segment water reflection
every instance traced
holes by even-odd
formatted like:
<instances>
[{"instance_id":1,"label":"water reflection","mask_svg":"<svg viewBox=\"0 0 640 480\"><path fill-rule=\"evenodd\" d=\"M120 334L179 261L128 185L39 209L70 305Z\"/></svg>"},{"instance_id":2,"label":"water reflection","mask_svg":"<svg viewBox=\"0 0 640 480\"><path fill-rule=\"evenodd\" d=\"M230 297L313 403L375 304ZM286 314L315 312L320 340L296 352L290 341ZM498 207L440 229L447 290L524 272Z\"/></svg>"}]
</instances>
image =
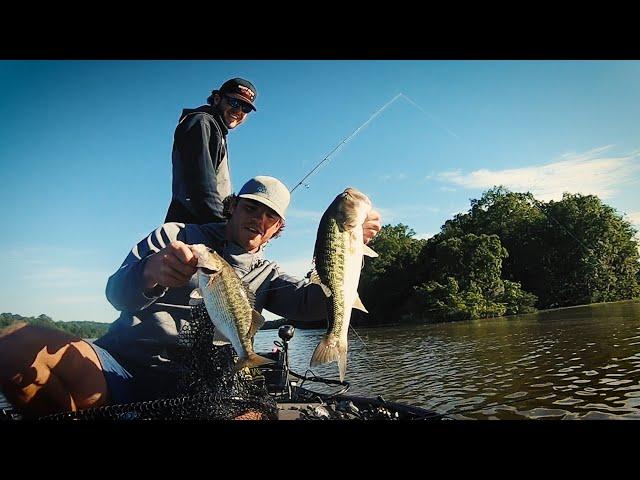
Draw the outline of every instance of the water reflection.
<instances>
[{"instance_id":1,"label":"water reflection","mask_svg":"<svg viewBox=\"0 0 640 480\"><path fill-rule=\"evenodd\" d=\"M364 343L351 333L346 381L352 385L350 393L369 396L383 395L386 399L430 408L456 419L640 419L640 302L621 302L612 304L594 305L506 318L447 324L357 329ZM291 344L291 362L295 372L307 372L309 359L324 330L298 330ZM256 351L271 351L278 330L260 331L256 337ZM336 363L313 368L313 373L322 377L338 378ZM332 389L317 387L318 391L328 392ZM7 406L0 395L0 407Z\"/></svg>"},{"instance_id":2,"label":"water reflection","mask_svg":"<svg viewBox=\"0 0 640 480\"><path fill-rule=\"evenodd\" d=\"M382 394L386 399L409 403L449 414L454 418L497 419L557 419L640 418L640 304L636 302L622 302L558 310L515 317L446 324L360 329L358 333L365 345L350 332L350 346L346 380L351 384L351 394L376 396ZM291 344L291 363L296 372L305 373L310 357L324 330L298 330ZM255 341L258 350L270 350L278 331L260 331ZM336 363L313 368L313 374L337 379ZM316 388L323 392L331 389Z\"/></svg>"}]
</instances>

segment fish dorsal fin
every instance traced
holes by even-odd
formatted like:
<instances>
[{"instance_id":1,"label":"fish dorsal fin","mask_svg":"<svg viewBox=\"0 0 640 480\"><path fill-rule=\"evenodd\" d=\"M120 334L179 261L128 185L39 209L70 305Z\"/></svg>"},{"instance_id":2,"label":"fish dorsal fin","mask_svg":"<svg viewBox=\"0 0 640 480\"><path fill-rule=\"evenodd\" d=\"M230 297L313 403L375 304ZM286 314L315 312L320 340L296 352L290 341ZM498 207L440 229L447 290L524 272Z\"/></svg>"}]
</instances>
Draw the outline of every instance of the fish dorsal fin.
<instances>
[{"instance_id":1,"label":"fish dorsal fin","mask_svg":"<svg viewBox=\"0 0 640 480\"><path fill-rule=\"evenodd\" d=\"M315 269L313 269L309 274L309 278L311 283L314 283L319 285L320 286L327 297L330 297L332 293L329 287L323 284L321 279Z\"/></svg>"},{"instance_id":2,"label":"fish dorsal fin","mask_svg":"<svg viewBox=\"0 0 640 480\"><path fill-rule=\"evenodd\" d=\"M369 313L362 303L361 299L360 299L359 295L357 295L353 305L353 308L360 310L364 312Z\"/></svg>"},{"instance_id":3,"label":"fish dorsal fin","mask_svg":"<svg viewBox=\"0 0 640 480\"><path fill-rule=\"evenodd\" d=\"M371 257L378 257L378 254L365 244L363 248L363 255Z\"/></svg>"},{"instance_id":4,"label":"fish dorsal fin","mask_svg":"<svg viewBox=\"0 0 640 480\"><path fill-rule=\"evenodd\" d=\"M204 301L203 297L199 288L195 288L190 294L189 305L193 306L196 305L200 304Z\"/></svg>"},{"instance_id":5,"label":"fish dorsal fin","mask_svg":"<svg viewBox=\"0 0 640 480\"><path fill-rule=\"evenodd\" d=\"M214 345L219 346L226 345L231 343L220 331L218 328L215 328L212 342Z\"/></svg>"},{"instance_id":6,"label":"fish dorsal fin","mask_svg":"<svg viewBox=\"0 0 640 480\"><path fill-rule=\"evenodd\" d=\"M252 321L249 330L248 334L249 338L253 338L257 332L264 325L265 321L264 317L260 313L255 310L252 310Z\"/></svg>"}]
</instances>

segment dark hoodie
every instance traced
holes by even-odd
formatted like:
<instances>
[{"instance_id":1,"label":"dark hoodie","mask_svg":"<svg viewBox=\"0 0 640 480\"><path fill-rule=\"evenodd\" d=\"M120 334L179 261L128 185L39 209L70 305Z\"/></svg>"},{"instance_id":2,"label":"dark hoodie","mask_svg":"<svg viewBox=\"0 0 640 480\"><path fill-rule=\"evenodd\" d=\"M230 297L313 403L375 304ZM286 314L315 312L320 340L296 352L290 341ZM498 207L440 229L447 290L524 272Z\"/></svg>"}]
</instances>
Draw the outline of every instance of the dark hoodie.
<instances>
[{"instance_id":1,"label":"dark hoodie","mask_svg":"<svg viewBox=\"0 0 640 480\"><path fill-rule=\"evenodd\" d=\"M223 213L223 199L232 193L232 187L228 159L226 138L228 130L219 114L209 105L204 105L194 109L184 109L175 131L172 155L172 199L164 222L173 222L202 224L224 220Z\"/></svg>"}]
</instances>

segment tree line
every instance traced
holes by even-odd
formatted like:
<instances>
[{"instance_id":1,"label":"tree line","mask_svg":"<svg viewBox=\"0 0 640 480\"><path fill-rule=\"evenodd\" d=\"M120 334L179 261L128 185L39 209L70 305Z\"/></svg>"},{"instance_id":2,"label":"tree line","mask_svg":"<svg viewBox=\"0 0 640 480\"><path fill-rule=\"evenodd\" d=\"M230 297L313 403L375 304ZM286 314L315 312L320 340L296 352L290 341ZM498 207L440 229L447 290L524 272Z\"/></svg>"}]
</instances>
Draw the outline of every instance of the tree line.
<instances>
[{"instance_id":1,"label":"tree line","mask_svg":"<svg viewBox=\"0 0 640 480\"><path fill-rule=\"evenodd\" d=\"M482 318L532 312L536 310L636 298L640 293L638 244L634 237L636 231L628 221L594 195L564 194L562 200L545 202L536 200L531 193L516 193L498 185L483 193L480 199L472 199L470 209L445 222L439 233L426 240L415 238L415 232L405 224L385 225L370 245L380 256L366 261L360 281L360 295L370 314L353 316L356 324L379 324L413 320L444 321Z\"/></svg>"},{"instance_id":2,"label":"tree line","mask_svg":"<svg viewBox=\"0 0 640 480\"><path fill-rule=\"evenodd\" d=\"M640 294L640 266L636 231L628 221L594 195L564 194L561 201L537 201L531 193L516 193L498 185L483 193L480 199L471 199L469 210L446 221L437 234L427 240L415 238L415 233L407 224L385 225L369 244L380 256L365 261L359 285L360 297L370 313L353 312L353 325L398 323L404 321L448 321L483 318L532 312L536 310L637 298ZM0 317L0 329L19 321L57 328L84 338L98 338L106 332L110 324L96 322L56 322L46 315L27 317L4 312ZM265 328L276 328L289 321L281 319L266 323ZM317 322L306 327L324 328L326 322Z\"/></svg>"},{"instance_id":3,"label":"tree line","mask_svg":"<svg viewBox=\"0 0 640 480\"><path fill-rule=\"evenodd\" d=\"M21 322L25 322L30 324L59 329L82 338L97 338L103 335L108 329L110 324L106 323L89 321L55 321L50 317L44 314L34 317L25 317L17 314L9 313L0 313L0 330L11 325Z\"/></svg>"}]
</instances>

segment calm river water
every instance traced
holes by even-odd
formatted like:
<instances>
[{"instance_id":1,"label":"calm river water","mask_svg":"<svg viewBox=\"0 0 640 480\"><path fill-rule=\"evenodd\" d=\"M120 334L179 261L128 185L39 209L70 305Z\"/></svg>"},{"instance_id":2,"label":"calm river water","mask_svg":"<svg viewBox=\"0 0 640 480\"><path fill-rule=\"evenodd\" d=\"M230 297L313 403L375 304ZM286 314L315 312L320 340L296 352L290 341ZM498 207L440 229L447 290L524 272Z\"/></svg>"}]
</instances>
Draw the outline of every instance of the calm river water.
<instances>
[{"instance_id":1,"label":"calm river water","mask_svg":"<svg viewBox=\"0 0 640 480\"><path fill-rule=\"evenodd\" d=\"M360 329L349 334L349 354L346 380L352 385L348 393L370 396L382 395L387 400L403 402L432 409L456 419L640 419L640 302L619 302L562 309L518 316L454 323ZM292 369L298 373L305 373L312 352L324 330L297 330L290 344ZM278 330L259 331L256 341L256 351L269 350ZM336 363L313 368L314 374L338 379Z\"/></svg>"},{"instance_id":2,"label":"calm river water","mask_svg":"<svg viewBox=\"0 0 640 480\"><path fill-rule=\"evenodd\" d=\"M397 401L432 409L455 419L640 419L640 302L620 302L569 308L519 316L455 323L374 328L361 328L349 334L349 353L346 379L351 385L350 394L373 396L381 395L387 400ZM293 371L302 374L308 369L309 358L324 330L297 330L289 346ZM278 340L276 329L258 332L255 348L258 352L271 350L274 340ZM337 379L337 365L333 363L314 368L315 375ZM0 394L0 407L7 405ZM324 392L331 390L316 388Z\"/></svg>"}]
</instances>

